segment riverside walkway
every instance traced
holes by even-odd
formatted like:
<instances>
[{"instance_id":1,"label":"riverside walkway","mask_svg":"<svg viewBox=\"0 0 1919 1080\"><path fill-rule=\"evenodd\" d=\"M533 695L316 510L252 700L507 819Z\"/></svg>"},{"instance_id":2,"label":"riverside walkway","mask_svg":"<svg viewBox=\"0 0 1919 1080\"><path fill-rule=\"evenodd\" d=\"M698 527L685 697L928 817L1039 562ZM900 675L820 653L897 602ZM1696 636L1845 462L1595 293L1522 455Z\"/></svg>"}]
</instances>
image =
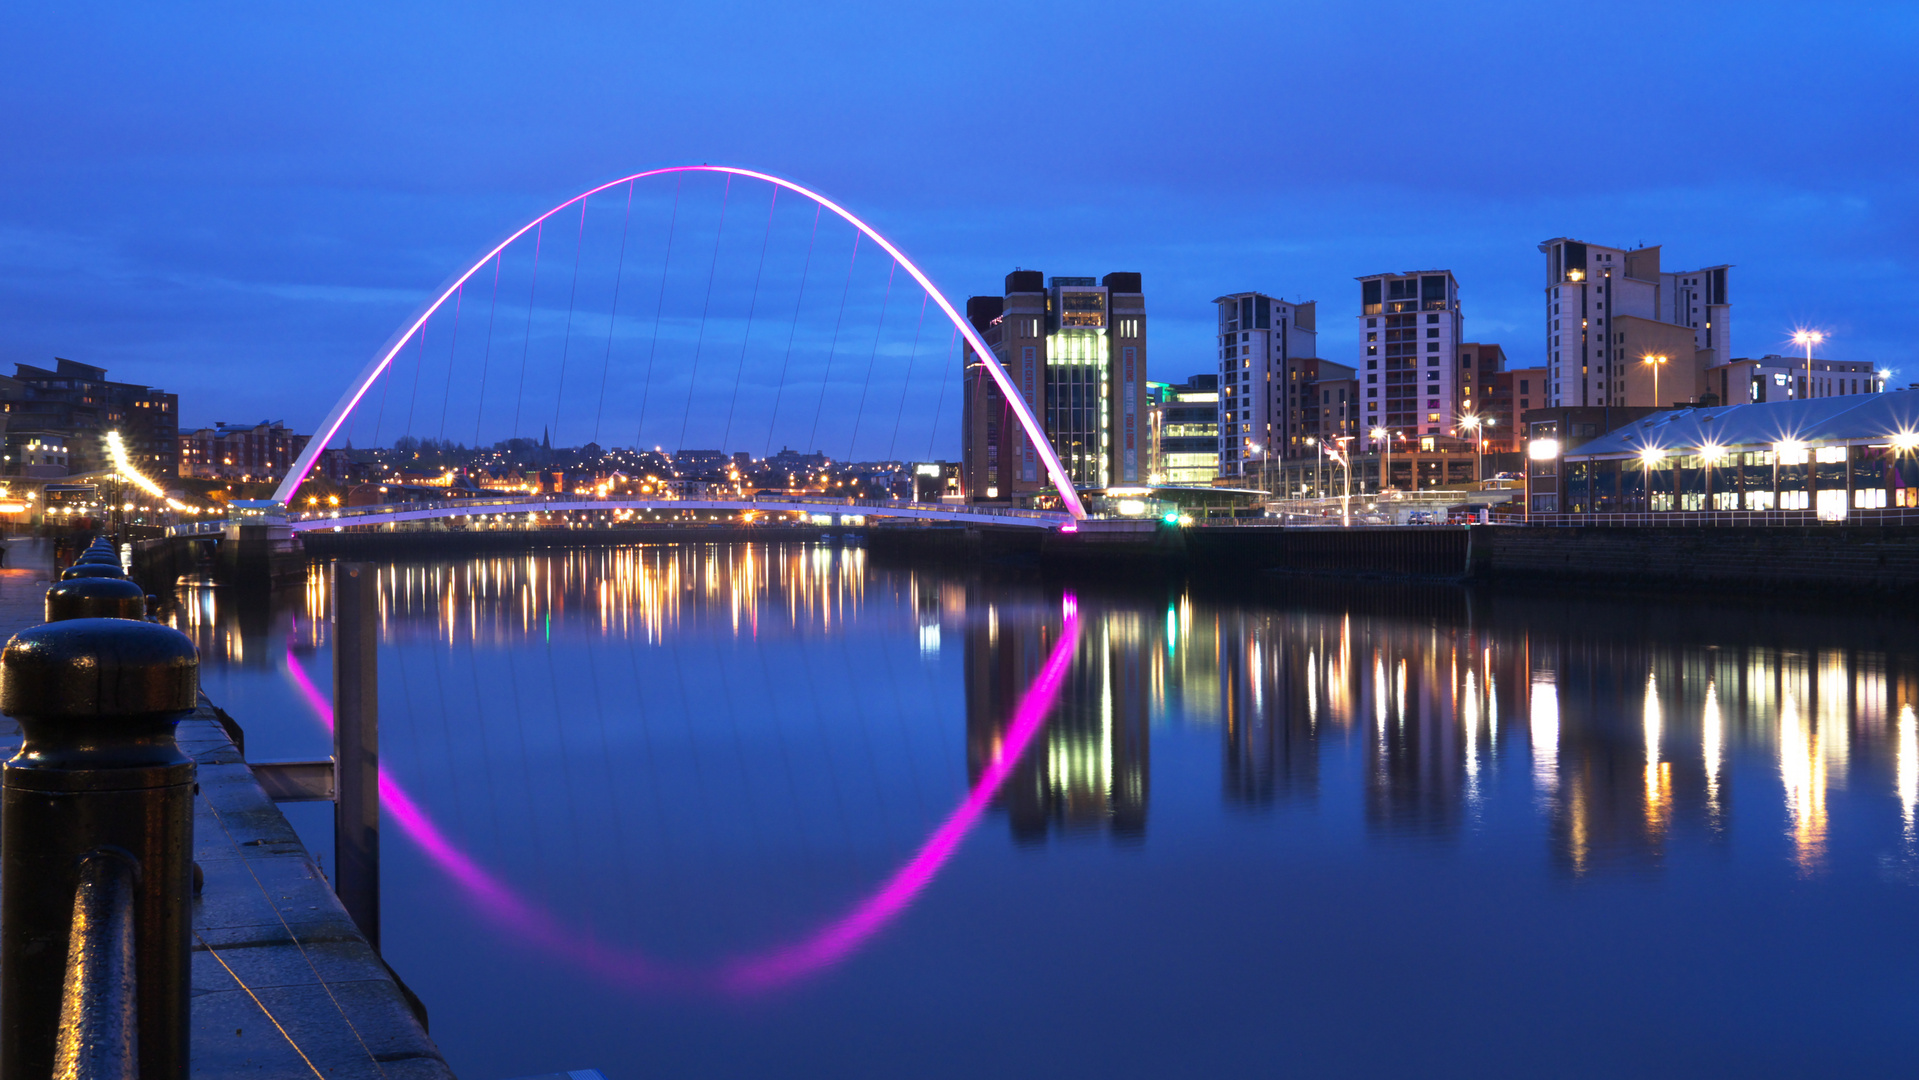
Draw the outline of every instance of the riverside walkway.
<instances>
[{"instance_id":1,"label":"riverside walkway","mask_svg":"<svg viewBox=\"0 0 1919 1080\"><path fill-rule=\"evenodd\" d=\"M200 1078L428 1080L453 1076L401 985L357 929L283 814L266 796L216 715L204 701L200 710L177 726L177 745L197 762L198 791L194 801L194 857L205 878L193 907L191 1076ZM57 576L48 541L11 539L0 578L0 635L7 637L43 621L45 592ZM12 719L0 717L0 751L10 758L19 748L20 730Z\"/></svg>"}]
</instances>

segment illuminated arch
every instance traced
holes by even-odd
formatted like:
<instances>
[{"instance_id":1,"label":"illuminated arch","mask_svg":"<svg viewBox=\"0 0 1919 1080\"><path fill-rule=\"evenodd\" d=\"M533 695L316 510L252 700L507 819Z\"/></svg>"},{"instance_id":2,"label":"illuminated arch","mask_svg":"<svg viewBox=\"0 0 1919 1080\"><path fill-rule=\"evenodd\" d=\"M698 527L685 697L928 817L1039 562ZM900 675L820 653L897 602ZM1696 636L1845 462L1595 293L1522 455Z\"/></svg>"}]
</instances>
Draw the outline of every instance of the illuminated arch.
<instances>
[{"instance_id":1,"label":"illuminated arch","mask_svg":"<svg viewBox=\"0 0 1919 1080\"><path fill-rule=\"evenodd\" d=\"M455 279L388 347L367 365L329 413L274 493L273 501L288 505L314 464L375 381L414 334L488 262L523 235L566 208L610 188L653 176L692 172L716 173L762 180L811 199L840 217L883 248L926 292L982 360L1040 458L1067 511L1075 518L1085 518L1084 508L1050 441L1011 377L988 344L916 264L868 224L825 196L791 181L766 173L730 166L698 165L658 168L621 177L595 187L556 206L514 232Z\"/></svg>"}]
</instances>

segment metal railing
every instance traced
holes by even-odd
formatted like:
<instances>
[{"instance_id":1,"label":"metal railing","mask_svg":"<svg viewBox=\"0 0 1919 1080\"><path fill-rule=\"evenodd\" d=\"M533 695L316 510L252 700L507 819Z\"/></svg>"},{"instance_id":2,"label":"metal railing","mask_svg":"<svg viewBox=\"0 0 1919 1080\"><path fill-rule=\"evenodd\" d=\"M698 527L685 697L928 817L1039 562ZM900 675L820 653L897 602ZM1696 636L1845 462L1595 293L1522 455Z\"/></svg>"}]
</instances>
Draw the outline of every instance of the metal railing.
<instances>
[{"instance_id":1,"label":"metal railing","mask_svg":"<svg viewBox=\"0 0 1919 1080\"><path fill-rule=\"evenodd\" d=\"M1645 511L1602 513L1534 513L1526 520L1500 520L1500 524L1520 524L1538 527L1682 527L1686 528L1751 527L1878 526L1919 526L1919 508L1847 508L1843 515L1812 510L1730 511Z\"/></svg>"},{"instance_id":2,"label":"metal railing","mask_svg":"<svg viewBox=\"0 0 1919 1080\"><path fill-rule=\"evenodd\" d=\"M114 848L90 852L83 860L74 897L53 1076L78 1080L134 1080L139 1075L138 988L135 948L134 899L138 868L131 856Z\"/></svg>"},{"instance_id":3,"label":"metal railing","mask_svg":"<svg viewBox=\"0 0 1919 1080\"><path fill-rule=\"evenodd\" d=\"M678 499L597 499L579 495L542 494L511 497L427 500L320 511L289 511L285 520L300 522L326 520L352 526L362 519L398 514L447 509L470 510L482 513L513 511L529 506L548 506L564 508L553 512L618 510L630 504L669 509L680 503L688 509L759 509L783 507L840 511L867 509L883 513L908 511L997 517L1015 520L1052 522L1067 520L1063 511L973 505L950 506L946 504L839 496L756 496L733 499L700 498Z\"/></svg>"},{"instance_id":4,"label":"metal railing","mask_svg":"<svg viewBox=\"0 0 1919 1080\"><path fill-rule=\"evenodd\" d=\"M184 1080L188 1071L193 805L197 766L175 743L174 728L197 704L198 651L181 632L143 619L143 597L109 559L82 566L99 572L63 580L48 591L49 622L20 632L0 651L0 712L17 719L24 737L19 753L0 768L0 1076Z\"/></svg>"}]
</instances>

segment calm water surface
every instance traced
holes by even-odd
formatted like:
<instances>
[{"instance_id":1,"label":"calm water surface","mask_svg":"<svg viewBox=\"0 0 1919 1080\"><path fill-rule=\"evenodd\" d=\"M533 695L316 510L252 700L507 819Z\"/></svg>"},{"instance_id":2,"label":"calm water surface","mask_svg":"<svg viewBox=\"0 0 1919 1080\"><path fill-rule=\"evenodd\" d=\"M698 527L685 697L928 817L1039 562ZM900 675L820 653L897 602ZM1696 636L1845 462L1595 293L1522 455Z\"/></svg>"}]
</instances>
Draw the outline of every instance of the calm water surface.
<instances>
[{"instance_id":1,"label":"calm water surface","mask_svg":"<svg viewBox=\"0 0 1919 1080\"><path fill-rule=\"evenodd\" d=\"M431 1008L432 1031L459 1075L477 1080L596 1066L613 1078L1348 1075L1845 1075L1913 1070L1919 983L1919 639L1907 621L1834 612L1551 603L1438 589L1328 593L1278 583L1234 589L1062 584L871 564L858 548L711 545L645 547L383 566L382 759L402 797L388 801L384 863L386 956ZM205 689L243 723L254 758L324 755L331 657L323 570L303 588L249 601L208 586L183 586L176 622L203 646ZM328 810L288 808L323 864L332 862Z\"/></svg>"}]
</instances>

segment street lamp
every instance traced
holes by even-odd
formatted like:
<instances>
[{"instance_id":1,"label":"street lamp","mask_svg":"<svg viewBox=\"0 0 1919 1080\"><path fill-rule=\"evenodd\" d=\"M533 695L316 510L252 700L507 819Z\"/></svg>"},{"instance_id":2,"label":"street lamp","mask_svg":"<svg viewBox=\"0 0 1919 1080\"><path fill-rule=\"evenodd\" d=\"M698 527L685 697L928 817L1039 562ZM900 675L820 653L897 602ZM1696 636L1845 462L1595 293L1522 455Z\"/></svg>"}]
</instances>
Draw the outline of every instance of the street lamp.
<instances>
[{"instance_id":1,"label":"street lamp","mask_svg":"<svg viewBox=\"0 0 1919 1080\"><path fill-rule=\"evenodd\" d=\"M1658 387L1660 367L1669 362L1670 356L1655 354L1647 354L1642 356L1642 363L1651 368L1653 376L1653 406L1659 409L1661 400Z\"/></svg>"},{"instance_id":2,"label":"street lamp","mask_svg":"<svg viewBox=\"0 0 1919 1080\"><path fill-rule=\"evenodd\" d=\"M1371 429L1370 434L1376 445L1382 447L1382 455L1380 477L1378 488L1379 493L1383 495L1389 485L1390 479L1390 443L1392 434L1386 427L1376 426Z\"/></svg>"},{"instance_id":3,"label":"street lamp","mask_svg":"<svg viewBox=\"0 0 1919 1080\"><path fill-rule=\"evenodd\" d=\"M1309 435L1304 441L1316 447L1315 478L1313 492L1313 498L1323 498L1323 487L1322 474L1324 450L1323 444L1315 437Z\"/></svg>"},{"instance_id":4,"label":"street lamp","mask_svg":"<svg viewBox=\"0 0 1919 1080\"><path fill-rule=\"evenodd\" d=\"M1484 429L1493 425L1494 419L1469 414L1459 418L1459 425L1472 430L1475 435L1477 451L1476 477L1479 481L1484 482L1483 467L1484 444L1485 434Z\"/></svg>"},{"instance_id":5,"label":"street lamp","mask_svg":"<svg viewBox=\"0 0 1919 1080\"><path fill-rule=\"evenodd\" d=\"M1812 350L1814 345L1822 343L1826 340L1826 334L1821 331L1806 329L1795 330L1791 341L1796 345L1802 346L1805 350L1807 379L1805 397L1809 398L1813 397L1813 361Z\"/></svg>"},{"instance_id":6,"label":"street lamp","mask_svg":"<svg viewBox=\"0 0 1919 1080\"><path fill-rule=\"evenodd\" d=\"M1351 487L1350 454L1345 444L1353 437L1341 436L1336 440L1340 445L1334 452L1335 460L1343 466L1344 486L1344 493L1342 497L1342 525L1350 528L1350 507Z\"/></svg>"}]
</instances>

